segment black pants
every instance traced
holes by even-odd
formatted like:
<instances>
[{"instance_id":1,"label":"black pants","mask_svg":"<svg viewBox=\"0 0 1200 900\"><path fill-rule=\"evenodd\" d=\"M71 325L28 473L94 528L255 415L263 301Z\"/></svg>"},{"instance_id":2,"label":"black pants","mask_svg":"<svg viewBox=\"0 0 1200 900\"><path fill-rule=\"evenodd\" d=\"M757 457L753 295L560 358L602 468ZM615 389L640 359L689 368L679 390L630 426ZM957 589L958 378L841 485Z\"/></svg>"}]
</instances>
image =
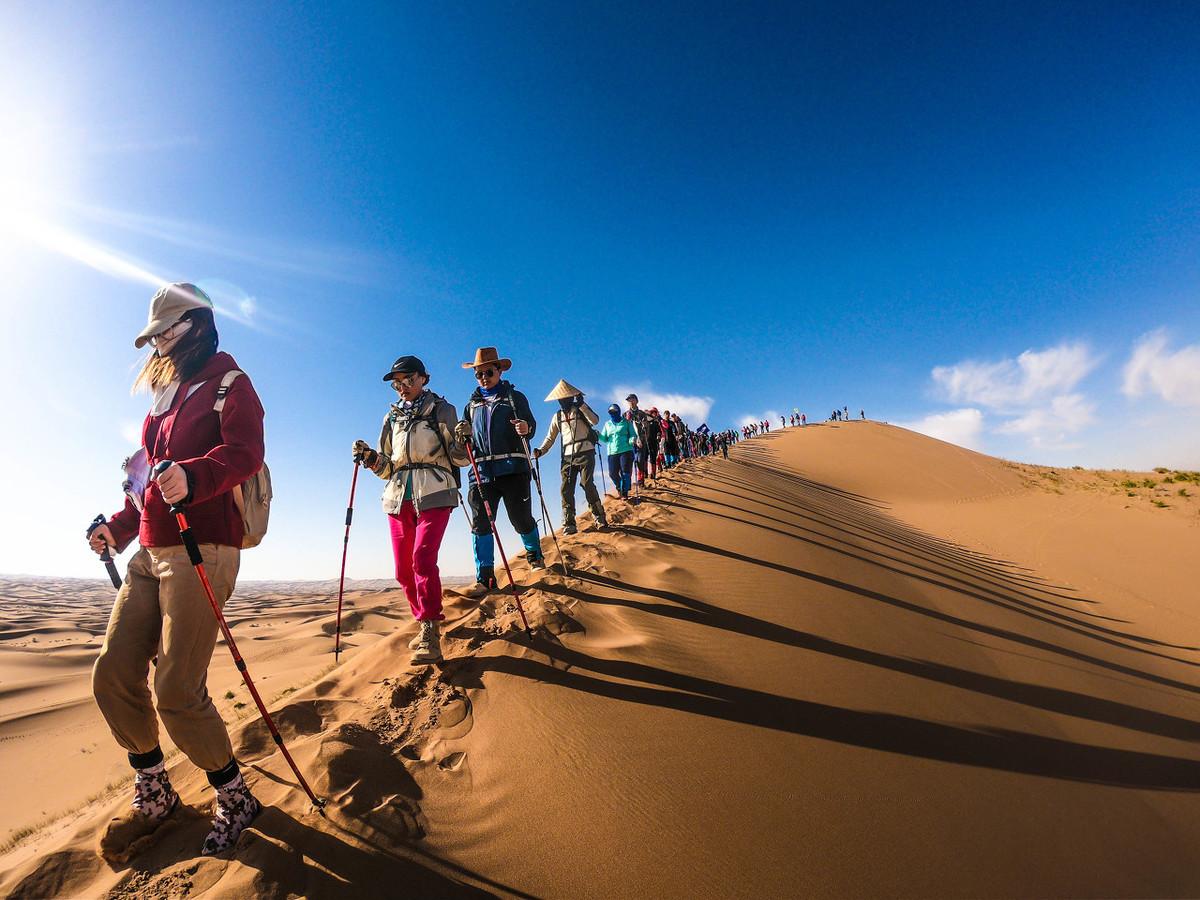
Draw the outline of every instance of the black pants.
<instances>
[{"instance_id":1,"label":"black pants","mask_svg":"<svg viewBox=\"0 0 1200 900\"><path fill-rule=\"evenodd\" d=\"M468 502L472 515L472 532L481 536L491 534L491 527L484 508L483 497L487 499L494 514L499 515L499 501L503 500L509 520L519 535L526 535L537 527L532 513L531 496L531 475L527 472L500 476L482 484L483 494L481 498L479 485L472 484L468 492Z\"/></svg>"}]
</instances>

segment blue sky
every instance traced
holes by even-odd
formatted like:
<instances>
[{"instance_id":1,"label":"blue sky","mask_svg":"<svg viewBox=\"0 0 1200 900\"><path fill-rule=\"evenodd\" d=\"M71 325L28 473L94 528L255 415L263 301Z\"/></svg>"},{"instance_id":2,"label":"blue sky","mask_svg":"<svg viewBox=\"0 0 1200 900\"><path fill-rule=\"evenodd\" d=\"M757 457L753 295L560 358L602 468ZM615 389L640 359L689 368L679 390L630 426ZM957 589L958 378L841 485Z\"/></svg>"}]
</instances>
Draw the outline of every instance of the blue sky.
<instances>
[{"instance_id":1,"label":"blue sky","mask_svg":"<svg viewBox=\"0 0 1200 900\"><path fill-rule=\"evenodd\" d=\"M156 279L192 279L210 288L221 307L222 344L252 376L267 406L268 454L278 493L270 538L242 560L245 577L336 577L352 440L374 440L391 394L378 378L398 354L418 353L433 372L432 387L461 407L473 385L458 365L485 343L514 358L513 380L547 416L542 398L560 376L586 388L600 406L629 385L719 425L800 407L814 420L843 404L1005 457L1063 465L1200 467L1200 6L1158 2L1143 4L604 4L600 10L577 4L3 4L0 8L0 307L8 424L0 455L9 514L0 529L0 572L95 574L79 533L96 512L116 509L121 461L147 405L127 390L141 357L132 347ZM384 577L391 563L375 480L361 483L349 573ZM457 514L443 550L444 572L468 571L469 543Z\"/></svg>"}]
</instances>

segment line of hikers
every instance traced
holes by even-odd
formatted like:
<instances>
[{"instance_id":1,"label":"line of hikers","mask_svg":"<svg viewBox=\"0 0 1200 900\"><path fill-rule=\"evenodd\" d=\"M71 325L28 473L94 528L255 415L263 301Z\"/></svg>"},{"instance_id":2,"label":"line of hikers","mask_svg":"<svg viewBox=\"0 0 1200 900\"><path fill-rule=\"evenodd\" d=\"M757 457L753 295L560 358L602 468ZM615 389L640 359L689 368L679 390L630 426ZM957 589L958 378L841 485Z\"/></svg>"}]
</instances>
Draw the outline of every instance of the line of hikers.
<instances>
[{"instance_id":1,"label":"line of hikers","mask_svg":"<svg viewBox=\"0 0 1200 900\"><path fill-rule=\"evenodd\" d=\"M122 861L179 806L179 797L170 783L159 739L159 718L179 750L205 772L216 793L212 826L202 844L203 855L228 851L262 808L242 777L225 725L207 690L207 673L220 629L240 672L283 754L314 803L321 806L288 753L241 657L221 611L236 587L241 549L256 545L265 530L271 490L264 460L263 408L251 380L219 346L212 301L195 284L177 283L162 287L151 300L147 324L134 340L135 348L152 347L133 384L152 395L139 451L126 462L125 504L110 520L98 515L86 535L119 587L92 678L95 700L117 743L125 750L136 775L130 811L112 821L100 841L101 854L111 861ZM603 426L579 389L561 380L546 398L558 404L541 445L530 448L538 423L525 396L503 377L513 363L486 346L461 368L470 369L477 384L460 416L450 403L429 389L430 374L417 356L400 356L382 378L399 394L386 411L376 448L359 439L350 448L356 464L386 481L381 500L390 528L396 574L420 628L411 646L415 664L441 659L440 622L444 620L438 553L453 508L463 505L460 469L469 465L466 503L477 579L469 594L478 597L496 589L494 516L502 502L533 569L545 566L530 491L539 460L558 441L561 448L563 531L576 532L575 485L581 483L597 528L607 528L605 509L594 482L595 461L603 446L617 494L627 502L640 486L688 458L728 452L739 433L688 427L676 413L640 408L636 394L627 396L628 409L610 405ZM140 543L122 582L110 558L136 540ZM148 683L153 662L154 697Z\"/></svg>"}]
</instances>

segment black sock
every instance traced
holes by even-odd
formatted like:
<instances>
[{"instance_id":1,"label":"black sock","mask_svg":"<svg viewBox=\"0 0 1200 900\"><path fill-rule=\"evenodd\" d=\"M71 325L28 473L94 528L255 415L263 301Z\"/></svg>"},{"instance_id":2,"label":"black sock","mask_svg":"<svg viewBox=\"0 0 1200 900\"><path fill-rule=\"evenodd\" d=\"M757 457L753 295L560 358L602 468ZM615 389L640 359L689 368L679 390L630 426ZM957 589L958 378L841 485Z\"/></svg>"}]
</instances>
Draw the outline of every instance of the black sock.
<instances>
[{"instance_id":1,"label":"black sock","mask_svg":"<svg viewBox=\"0 0 1200 900\"><path fill-rule=\"evenodd\" d=\"M227 784L235 778L239 773L239 768L235 758L224 767L218 770L206 772L207 777L210 783L214 788L219 788Z\"/></svg>"},{"instance_id":2,"label":"black sock","mask_svg":"<svg viewBox=\"0 0 1200 900\"><path fill-rule=\"evenodd\" d=\"M157 746L151 750L145 753L129 753L128 758L132 767L136 769L145 769L150 768L164 761L164 756L160 746Z\"/></svg>"}]
</instances>

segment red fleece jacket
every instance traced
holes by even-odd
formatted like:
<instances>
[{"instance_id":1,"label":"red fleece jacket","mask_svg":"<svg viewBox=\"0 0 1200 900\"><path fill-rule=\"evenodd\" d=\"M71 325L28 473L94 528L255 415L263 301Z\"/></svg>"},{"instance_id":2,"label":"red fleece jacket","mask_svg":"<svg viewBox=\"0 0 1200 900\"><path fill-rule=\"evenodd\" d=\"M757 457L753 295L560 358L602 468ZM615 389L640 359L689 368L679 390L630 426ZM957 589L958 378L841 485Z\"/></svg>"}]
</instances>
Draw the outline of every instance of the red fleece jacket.
<instances>
[{"instance_id":1,"label":"red fleece jacket","mask_svg":"<svg viewBox=\"0 0 1200 900\"><path fill-rule=\"evenodd\" d=\"M168 410L158 417L148 415L143 425L142 440L151 468L163 460L171 460L183 466L193 490L186 517L198 542L241 547L244 526L230 491L257 473L264 462L263 408L247 374L237 376L228 392L222 415L212 410L223 374L238 367L231 355L219 351L192 380L181 384ZM182 544L177 524L156 483L149 483L144 494L144 508L140 515L128 498L123 509L111 517L109 525L118 548L124 549L136 534L144 547L164 547Z\"/></svg>"}]
</instances>

